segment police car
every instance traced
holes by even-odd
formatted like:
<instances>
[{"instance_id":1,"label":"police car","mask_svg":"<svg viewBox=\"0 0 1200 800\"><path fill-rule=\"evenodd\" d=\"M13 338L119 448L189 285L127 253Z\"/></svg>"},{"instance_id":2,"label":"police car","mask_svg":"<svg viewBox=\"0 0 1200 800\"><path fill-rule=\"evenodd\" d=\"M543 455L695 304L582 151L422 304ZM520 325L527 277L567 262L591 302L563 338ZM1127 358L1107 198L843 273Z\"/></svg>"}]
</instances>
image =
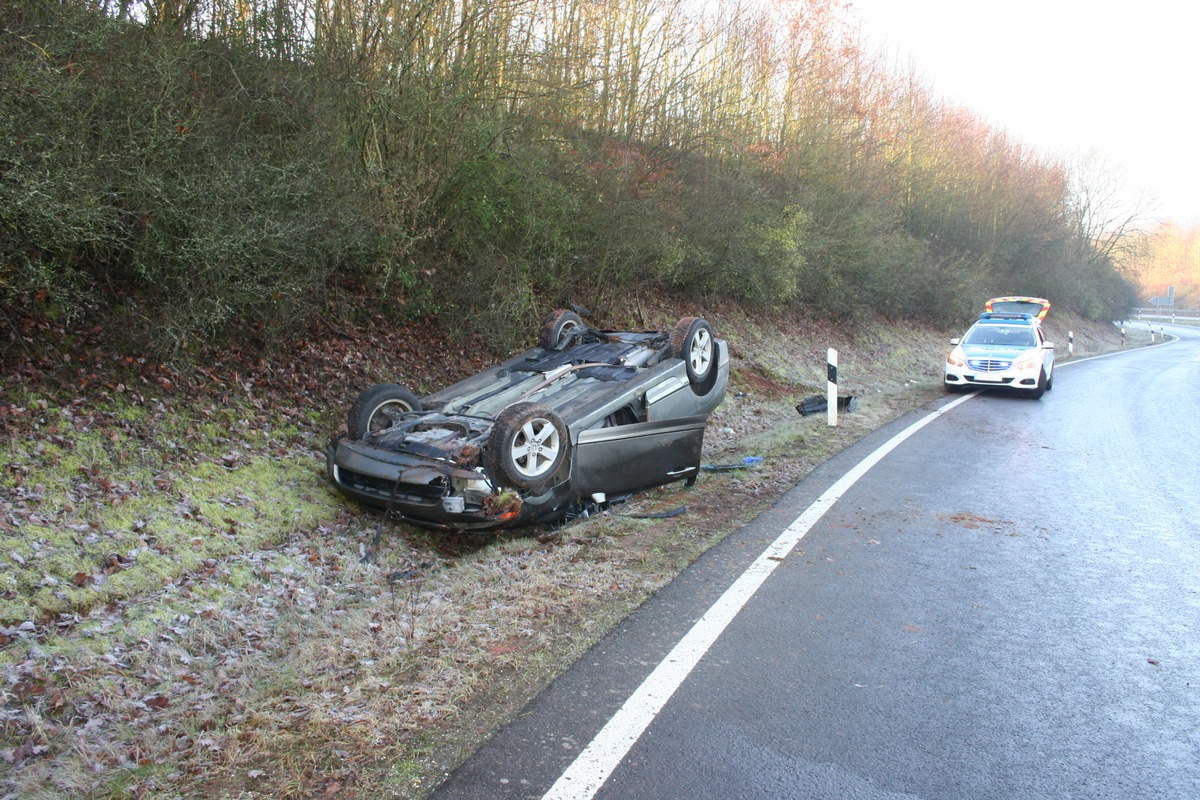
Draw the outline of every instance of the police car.
<instances>
[{"instance_id":1,"label":"police car","mask_svg":"<svg viewBox=\"0 0 1200 800\"><path fill-rule=\"evenodd\" d=\"M1046 340L1040 323L1049 311L1050 302L1041 298L1021 297L1005 297L988 300L985 310L961 339L951 339L952 348L945 361L944 385L948 393L981 388L999 389L1020 392L1033 399L1041 398L1053 385L1054 345Z\"/></svg>"}]
</instances>

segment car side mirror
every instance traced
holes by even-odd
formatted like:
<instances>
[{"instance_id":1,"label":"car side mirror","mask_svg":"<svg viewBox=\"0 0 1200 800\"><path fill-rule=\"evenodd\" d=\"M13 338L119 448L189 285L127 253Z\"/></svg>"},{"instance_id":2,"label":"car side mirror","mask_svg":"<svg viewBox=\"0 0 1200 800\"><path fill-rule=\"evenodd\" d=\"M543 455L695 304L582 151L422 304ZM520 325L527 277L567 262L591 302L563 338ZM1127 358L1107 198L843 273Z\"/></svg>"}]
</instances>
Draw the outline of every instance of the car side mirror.
<instances>
[{"instance_id":1,"label":"car side mirror","mask_svg":"<svg viewBox=\"0 0 1200 800\"><path fill-rule=\"evenodd\" d=\"M1052 350L1056 349L1055 348L1054 344L1050 342L1045 342L1043 345L1043 349Z\"/></svg>"},{"instance_id":2,"label":"car side mirror","mask_svg":"<svg viewBox=\"0 0 1200 800\"><path fill-rule=\"evenodd\" d=\"M950 343L952 346L956 346L960 344L960 339L957 337L950 339Z\"/></svg>"}]
</instances>

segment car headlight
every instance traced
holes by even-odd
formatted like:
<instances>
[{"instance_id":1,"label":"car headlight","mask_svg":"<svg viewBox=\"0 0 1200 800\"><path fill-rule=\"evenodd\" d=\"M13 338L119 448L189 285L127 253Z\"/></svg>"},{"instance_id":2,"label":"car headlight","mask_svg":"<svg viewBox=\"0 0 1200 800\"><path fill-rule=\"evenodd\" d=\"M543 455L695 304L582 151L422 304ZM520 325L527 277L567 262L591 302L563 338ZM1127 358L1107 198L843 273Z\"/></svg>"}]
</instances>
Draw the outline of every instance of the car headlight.
<instances>
[{"instance_id":1,"label":"car headlight","mask_svg":"<svg viewBox=\"0 0 1200 800\"><path fill-rule=\"evenodd\" d=\"M1035 351L1024 354L1015 360L1014 364L1014 368L1019 371L1028 371L1040 367L1041 363L1040 354Z\"/></svg>"},{"instance_id":2,"label":"car headlight","mask_svg":"<svg viewBox=\"0 0 1200 800\"><path fill-rule=\"evenodd\" d=\"M965 355L960 347L957 347L947 354L947 362L956 367L964 367L966 363Z\"/></svg>"}]
</instances>

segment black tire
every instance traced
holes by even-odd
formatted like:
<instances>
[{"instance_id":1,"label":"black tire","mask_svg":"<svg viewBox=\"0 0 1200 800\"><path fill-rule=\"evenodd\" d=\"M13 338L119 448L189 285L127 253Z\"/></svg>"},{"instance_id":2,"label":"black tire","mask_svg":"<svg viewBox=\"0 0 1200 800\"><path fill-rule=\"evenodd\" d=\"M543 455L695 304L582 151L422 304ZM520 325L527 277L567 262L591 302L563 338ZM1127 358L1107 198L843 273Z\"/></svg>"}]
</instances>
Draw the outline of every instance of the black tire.
<instances>
[{"instance_id":1,"label":"black tire","mask_svg":"<svg viewBox=\"0 0 1200 800\"><path fill-rule=\"evenodd\" d=\"M704 319L696 317L684 317L675 325L670 337L670 356L683 359L686 366L688 378L693 387L702 386L715 373L716 367L715 361L717 350L712 328Z\"/></svg>"},{"instance_id":2,"label":"black tire","mask_svg":"<svg viewBox=\"0 0 1200 800\"><path fill-rule=\"evenodd\" d=\"M952 384L944 381L944 388L946 393L951 394L958 394L962 392L962 386L958 384Z\"/></svg>"},{"instance_id":3,"label":"black tire","mask_svg":"<svg viewBox=\"0 0 1200 800\"><path fill-rule=\"evenodd\" d=\"M544 320L539 335L538 345L547 350L561 350L569 343L573 335L586 329L581 317L573 311L562 309L553 310Z\"/></svg>"},{"instance_id":4,"label":"black tire","mask_svg":"<svg viewBox=\"0 0 1200 800\"><path fill-rule=\"evenodd\" d=\"M347 430L350 438L354 440L362 439L368 435L391 427L396 419L403 413L422 410L421 402L411 391L397 384L377 384L360 394L349 411L347 421Z\"/></svg>"},{"instance_id":5,"label":"black tire","mask_svg":"<svg viewBox=\"0 0 1200 800\"><path fill-rule=\"evenodd\" d=\"M1047 391L1051 391L1053 388L1053 370L1047 379L1045 389Z\"/></svg>"},{"instance_id":6,"label":"black tire","mask_svg":"<svg viewBox=\"0 0 1200 800\"><path fill-rule=\"evenodd\" d=\"M498 415L488 440L488 459L491 469L493 482L521 489L538 489L546 485L569 459L570 441L567 426L557 414L540 404L525 401L516 403L506 408Z\"/></svg>"},{"instance_id":7,"label":"black tire","mask_svg":"<svg viewBox=\"0 0 1200 800\"><path fill-rule=\"evenodd\" d=\"M1031 399L1040 399L1044 394L1047 389L1047 377L1044 368L1041 368L1039 375L1038 384L1036 388L1027 391L1027 396Z\"/></svg>"}]
</instances>

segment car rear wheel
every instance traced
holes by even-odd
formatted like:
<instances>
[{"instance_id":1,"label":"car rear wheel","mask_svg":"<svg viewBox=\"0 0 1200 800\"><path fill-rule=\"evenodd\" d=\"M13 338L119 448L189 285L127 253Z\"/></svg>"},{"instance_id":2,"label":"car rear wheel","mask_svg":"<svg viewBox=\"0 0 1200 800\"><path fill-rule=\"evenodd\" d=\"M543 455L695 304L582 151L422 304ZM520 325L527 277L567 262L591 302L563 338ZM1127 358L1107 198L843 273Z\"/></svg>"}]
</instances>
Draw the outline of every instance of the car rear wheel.
<instances>
[{"instance_id":1,"label":"car rear wheel","mask_svg":"<svg viewBox=\"0 0 1200 800\"><path fill-rule=\"evenodd\" d=\"M567 461L570 444L567 426L557 414L539 403L519 402L503 410L498 416L489 438L488 453L494 481L520 489L536 489L545 485Z\"/></svg>"},{"instance_id":2,"label":"car rear wheel","mask_svg":"<svg viewBox=\"0 0 1200 800\"><path fill-rule=\"evenodd\" d=\"M351 439L361 439L372 433L384 430L392 426L401 415L408 412L421 410L421 402L411 391L397 384L377 384L360 394L349 411L347 421L347 430Z\"/></svg>"},{"instance_id":3,"label":"car rear wheel","mask_svg":"<svg viewBox=\"0 0 1200 800\"><path fill-rule=\"evenodd\" d=\"M549 314L544 320L539 335L538 346L548 350L561 350L569 343L573 335L582 331L585 327L580 316L573 311L562 309L557 309Z\"/></svg>"},{"instance_id":4,"label":"car rear wheel","mask_svg":"<svg viewBox=\"0 0 1200 800\"><path fill-rule=\"evenodd\" d=\"M703 318L693 317L685 317L676 324L670 336L670 355L684 360L688 378L693 387L703 386L715 372L716 345L711 326Z\"/></svg>"}]
</instances>

